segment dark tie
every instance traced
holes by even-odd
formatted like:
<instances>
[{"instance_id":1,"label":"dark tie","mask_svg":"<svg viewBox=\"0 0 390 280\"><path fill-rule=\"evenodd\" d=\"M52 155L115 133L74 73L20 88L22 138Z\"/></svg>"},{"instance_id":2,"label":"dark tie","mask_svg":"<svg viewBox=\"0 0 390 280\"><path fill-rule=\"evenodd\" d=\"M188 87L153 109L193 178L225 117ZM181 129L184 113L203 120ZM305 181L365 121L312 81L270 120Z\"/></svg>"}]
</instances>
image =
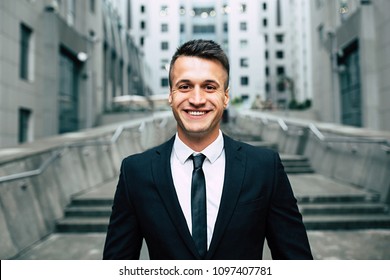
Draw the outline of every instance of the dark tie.
<instances>
[{"instance_id":1,"label":"dark tie","mask_svg":"<svg viewBox=\"0 0 390 280\"><path fill-rule=\"evenodd\" d=\"M192 174L191 197L192 223L192 236L201 257L205 257L207 250L207 227L206 204L206 187L204 174L202 169L202 165L206 156L202 154L199 154L195 156L190 156L193 160L194 169Z\"/></svg>"}]
</instances>

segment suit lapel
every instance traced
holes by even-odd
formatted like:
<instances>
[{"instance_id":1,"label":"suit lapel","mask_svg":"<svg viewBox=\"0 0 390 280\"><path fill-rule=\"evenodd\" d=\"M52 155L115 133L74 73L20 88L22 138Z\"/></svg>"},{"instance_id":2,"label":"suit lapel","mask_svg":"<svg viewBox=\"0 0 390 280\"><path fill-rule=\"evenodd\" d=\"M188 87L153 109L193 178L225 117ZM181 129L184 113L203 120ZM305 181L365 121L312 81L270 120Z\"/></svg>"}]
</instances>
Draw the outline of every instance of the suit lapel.
<instances>
[{"instance_id":1,"label":"suit lapel","mask_svg":"<svg viewBox=\"0 0 390 280\"><path fill-rule=\"evenodd\" d=\"M225 174L223 190L219 209L212 239L206 259L210 259L214 253L221 238L233 214L240 192L245 171L246 159L245 155L240 151L241 147L238 142L224 135L224 141L226 161Z\"/></svg>"},{"instance_id":2,"label":"suit lapel","mask_svg":"<svg viewBox=\"0 0 390 280\"><path fill-rule=\"evenodd\" d=\"M157 148L155 157L152 161L152 167L155 184L162 200L170 216L172 221L188 248L192 251L195 256L199 257L199 255L190 233L183 213L180 205L174 185L171 170L170 158L175 137L172 137L169 141Z\"/></svg>"}]
</instances>

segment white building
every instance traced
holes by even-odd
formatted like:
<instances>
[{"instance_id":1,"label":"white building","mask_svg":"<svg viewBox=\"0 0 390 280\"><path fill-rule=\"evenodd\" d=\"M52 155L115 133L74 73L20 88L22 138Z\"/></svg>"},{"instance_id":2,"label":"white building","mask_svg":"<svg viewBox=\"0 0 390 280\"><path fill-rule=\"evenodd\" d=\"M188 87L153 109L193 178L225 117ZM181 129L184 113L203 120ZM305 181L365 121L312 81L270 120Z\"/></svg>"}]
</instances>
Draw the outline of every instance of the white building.
<instances>
[{"instance_id":1,"label":"white building","mask_svg":"<svg viewBox=\"0 0 390 280\"><path fill-rule=\"evenodd\" d=\"M290 92L294 92L296 100L301 101L311 98L310 91L308 59L301 58L308 54L308 38L306 29L297 31L303 24L309 24L308 15L309 5L307 0L189 0L133 0L132 5L132 28L131 33L138 45L144 50L145 58L151 68L152 75L151 86L155 94L168 93L167 66L177 46L191 39L210 39L219 43L227 53L230 59L231 67L231 93L232 99L236 98L244 100L245 106L249 106L257 95L261 96L263 100L270 99L280 107L284 107L291 98Z\"/></svg>"}]
</instances>

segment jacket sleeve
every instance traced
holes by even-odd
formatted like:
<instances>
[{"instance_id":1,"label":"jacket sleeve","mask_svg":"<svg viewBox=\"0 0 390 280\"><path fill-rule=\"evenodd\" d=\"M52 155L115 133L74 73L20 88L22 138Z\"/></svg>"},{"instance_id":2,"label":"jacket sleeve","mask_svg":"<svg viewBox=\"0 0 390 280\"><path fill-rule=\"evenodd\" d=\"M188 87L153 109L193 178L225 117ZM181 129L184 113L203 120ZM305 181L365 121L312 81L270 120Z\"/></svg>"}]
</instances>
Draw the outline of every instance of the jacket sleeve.
<instances>
[{"instance_id":1,"label":"jacket sleeve","mask_svg":"<svg viewBox=\"0 0 390 280\"><path fill-rule=\"evenodd\" d=\"M142 237L136 215L132 204L132 200L129 194L130 187L126 179L128 177L126 173L129 169L125 167L126 160L124 160L121 165L121 169L113 204L112 211L107 232L103 255L103 259L119 260L120 259L139 259L142 242L143 237Z\"/></svg>"},{"instance_id":2,"label":"jacket sleeve","mask_svg":"<svg viewBox=\"0 0 390 280\"><path fill-rule=\"evenodd\" d=\"M313 259L305 227L303 223L302 218L297 206L297 202L295 198L288 178L281 161L278 153L275 153L275 166L274 181L269 210L269 214L267 219L266 236L271 253L273 259Z\"/></svg>"}]
</instances>

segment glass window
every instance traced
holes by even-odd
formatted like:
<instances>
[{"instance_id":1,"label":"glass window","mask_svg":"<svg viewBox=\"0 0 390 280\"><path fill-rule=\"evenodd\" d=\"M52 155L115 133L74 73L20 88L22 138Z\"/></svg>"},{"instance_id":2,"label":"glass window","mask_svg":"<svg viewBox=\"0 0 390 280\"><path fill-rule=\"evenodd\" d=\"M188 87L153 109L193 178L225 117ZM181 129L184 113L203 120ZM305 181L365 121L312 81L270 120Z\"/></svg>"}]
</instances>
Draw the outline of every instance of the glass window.
<instances>
[{"instance_id":1,"label":"glass window","mask_svg":"<svg viewBox=\"0 0 390 280\"><path fill-rule=\"evenodd\" d=\"M279 43L283 43L284 39L284 35L282 34L276 34L275 37L276 42Z\"/></svg>"},{"instance_id":2,"label":"glass window","mask_svg":"<svg viewBox=\"0 0 390 280\"><path fill-rule=\"evenodd\" d=\"M168 32L168 24L167 23L163 23L162 25L161 23L161 32Z\"/></svg>"},{"instance_id":3,"label":"glass window","mask_svg":"<svg viewBox=\"0 0 390 280\"><path fill-rule=\"evenodd\" d=\"M140 29L144 30L146 27L146 22L145 21L141 21L140 24Z\"/></svg>"},{"instance_id":4,"label":"glass window","mask_svg":"<svg viewBox=\"0 0 390 280\"><path fill-rule=\"evenodd\" d=\"M95 13L96 6L94 5L96 4L95 1L96 0L91 0L89 1L90 5L89 4L90 8L90 11L93 13Z\"/></svg>"},{"instance_id":5,"label":"glass window","mask_svg":"<svg viewBox=\"0 0 390 280\"><path fill-rule=\"evenodd\" d=\"M25 80L29 80L30 76L29 67L30 67L31 53L31 45L32 29L31 29L27 26L21 23L20 28L20 67L19 65L20 71L20 78Z\"/></svg>"},{"instance_id":6,"label":"glass window","mask_svg":"<svg viewBox=\"0 0 390 280\"><path fill-rule=\"evenodd\" d=\"M240 48L243 49L247 48L248 44L248 40L244 39L242 40L240 40Z\"/></svg>"},{"instance_id":7,"label":"glass window","mask_svg":"<svg viewBox=\"0 0 390 280\"><path fill-rule=\"evenodd\" d=\"M162 78L161 79L161 87L168 87L169 83L168 82L168 78L164 78L166 77Z\"/></svg>"},{"instance_id":8,"label":"glass window","mask_svg":"<svg viewBox=\"0 0 390 280\"><path fill-rule=\"evenodd\" d=\"M23 108L20 108L19 111L19 128L18 139L19 143L23 143L29 141L30 118L31 114L31 110Z\"/></svg>"},{"instance_id":9,"label":"glass window","mask_svg":"<svg viewBox=\"0 0 390 280\"><path fill-rule=\"evenodd\" d=\"M267 27L268 23L268 21L265 17L263 20L263 27Z\"/></svg>"},{"instance_id":10,"label":"glass window","mask_svg":"<svg viewBox=\"0 0 390 280\"><path fill-rule=\"evenodd\" d=\"M276 70L278 77L280 75L284 75L285 73L285 68L282 66L278 66Z\"/></svg>"},{"instance_id":11,"label":"glass window","mask_svg":"<svg viewBox=\"0 0 390 280\"><path fill-rule=\"evenodd\" d=\"M242 31L246 31L247 29L247 23L245 22L240 22L240 30Z\"/></svg>"},{"instance_id":12,"label":"glass window","mask_svg":"<svg viewBox=\"0 0 390 280\"><path fill-rule=\"evenodd\" d=\"M146 10L145 5L141 5L140 7L140 11L141 13L145 13Z\"/></svg>"},{"instance_id":13,"label":"glass window","mask_svg":"<svg viewBox=\"0 0 390 280\"><path fill-rule=\"evenodd\" d=\"M215 25L194 25L193 28L193 33L215 33Z\"/></svg>"},{"instance_id":14,"label":"glass window","mask_svg":"<svg viewBox=\"0 0 390 280\"><path fill-rule=\"evenodd\" d=\"M276 57L277 59L281 59L284 58L284 52L282 51L276 51Z\"/></svg>"},{"instance_id":15,"label":"glass window","mask_svg":"<svg viewBox=\"0 0 390 280\"><path fill-rule=\"evenodd\" d=\"M242 86L246 86L249 85L249 77L247 76L243 76L239 79L241 80L241 84Z\"/></svg>"},{"instance_id":16,"label":"glass window","mask_svg":"<svg viewBox=\"0 0 390 280\"><path fill-rule=\"evenodd\" d=\"M161 42L161 50L168 50L169 46L169 43L165 41L163 42Z\"/></svg>"},{"instance_id":17,"label":"glass window","mask_svg":"<svg viewBox=\"0 0 390 280\"><path fill-rule=\"evenodd\" d=\"M249 66L248 59L249 58L241 58L240 61L240 66L243 68L247 68Z\"/></svg>"}]
</instances>

